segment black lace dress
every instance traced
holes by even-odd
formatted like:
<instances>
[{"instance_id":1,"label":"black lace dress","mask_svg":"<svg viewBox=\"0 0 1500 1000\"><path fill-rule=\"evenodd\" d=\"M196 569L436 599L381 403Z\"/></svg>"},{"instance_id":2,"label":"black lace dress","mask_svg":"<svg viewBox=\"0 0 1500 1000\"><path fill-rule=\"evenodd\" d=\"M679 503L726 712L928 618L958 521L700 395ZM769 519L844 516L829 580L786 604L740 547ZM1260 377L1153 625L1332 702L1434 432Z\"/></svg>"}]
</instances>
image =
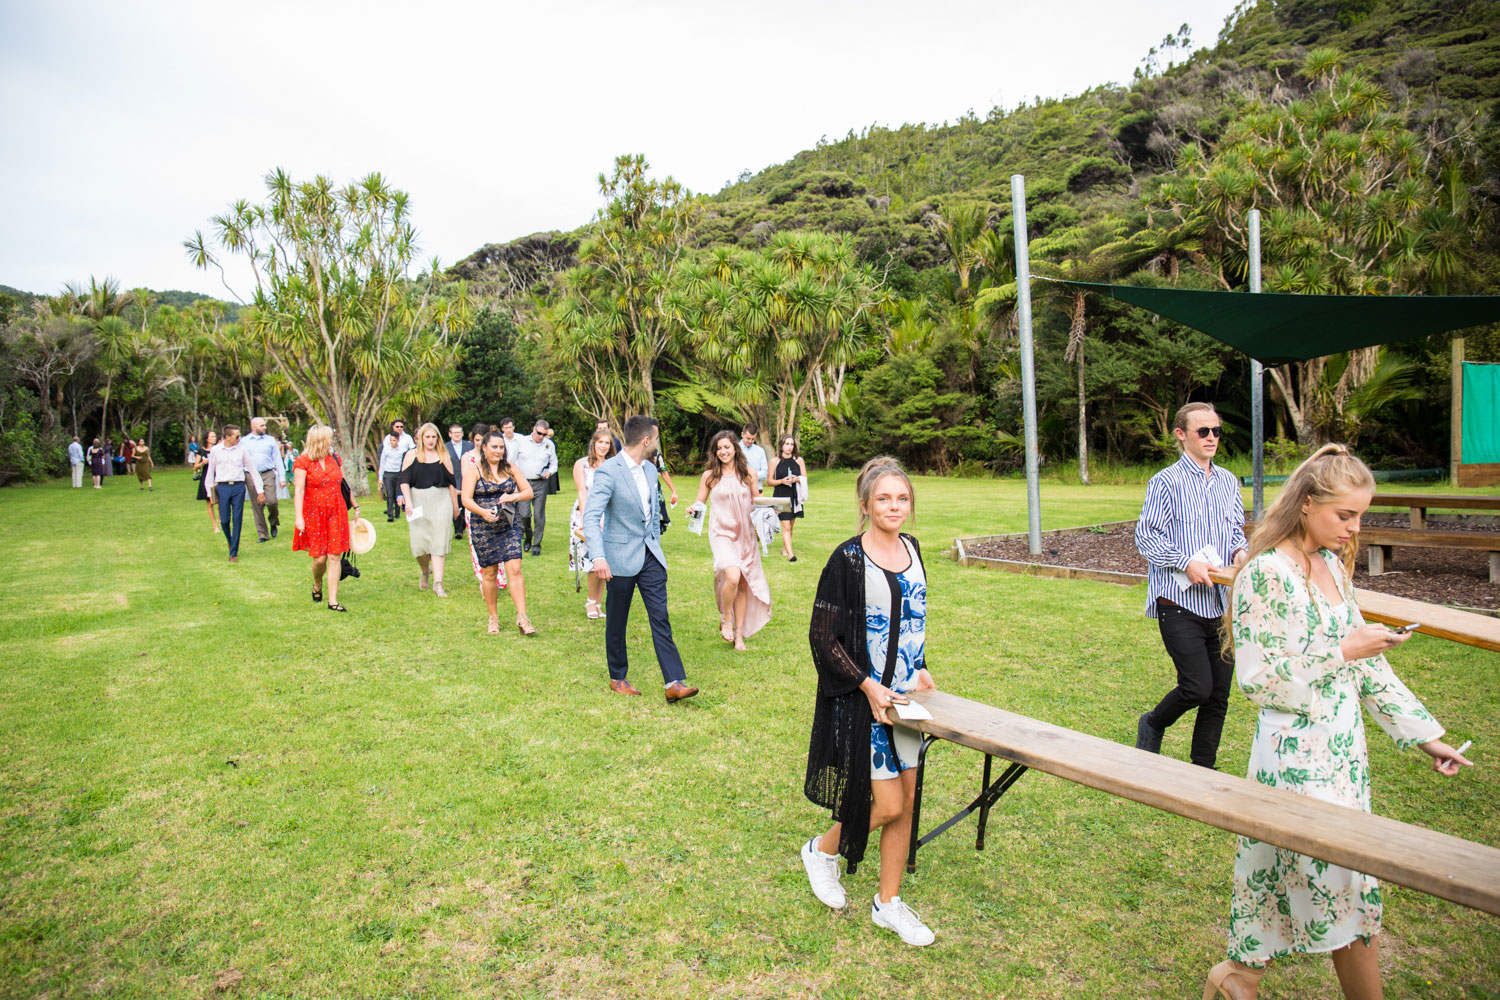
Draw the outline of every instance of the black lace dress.
<instances>
[{"instance_id":1,"label":"black lace dress","mask_svg":"<svg viewBox=\"0 0 1500 1000\"><path fill-rule=\"evenodd\" d=\"M515 480L509 476L498 482L491 482L480 475L476 480L473 491L473 502L479 507L500 513L500 520L491 522L470 512L469 525L471 543L478 566L485 567L522 559L520 522L514 515L514 503L500 504L499 499L502 495L519 491Z\"/></svg>"}]
</instances>

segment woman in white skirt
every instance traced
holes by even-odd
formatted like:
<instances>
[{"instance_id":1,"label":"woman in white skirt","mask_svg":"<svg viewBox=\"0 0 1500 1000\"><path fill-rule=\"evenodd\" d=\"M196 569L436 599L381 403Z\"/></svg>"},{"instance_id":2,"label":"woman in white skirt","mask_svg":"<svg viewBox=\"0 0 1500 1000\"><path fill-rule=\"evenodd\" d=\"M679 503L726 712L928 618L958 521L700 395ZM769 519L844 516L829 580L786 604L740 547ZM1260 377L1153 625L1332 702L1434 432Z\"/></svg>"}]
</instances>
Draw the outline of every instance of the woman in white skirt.
<instances>
[{"instance_id":1,"label":"woman in white skirt","mask_svg":"<svg viewBox=\"0 0 1500 1000\"><path fill-rule=\"evenodd\" d=\"M435 595L447 597L443 586L445 560L451 548L452 535L451 526L459 511L454 471L435 425L429 422L422 425L416 436L416 447L405 454L400 477L400 488L405 501L411 550L421 570L419 588L425 590L431 581Z\"/></svg>"},{"instance_id":2,"label":"woman in white skirt","mask_svg":"<svg viewBox=\"0 0 1500 1000\"><path fill-rule=\"evenodd\" d=\"M573 478L577 496L570 515L570 529L576 539L583 539L582 515L596 470L600 464L615 453L614 441L611 431L606 427L596 431L591 437L584 455L575 462L573 468ZM588 596L585 608L587 617L591 619L604 618L601 602L605 583L590 570L587 577ZM580 545L579 557L582 566L592 566L592 560L586 550Z\"/></svg>"}]
</instances>

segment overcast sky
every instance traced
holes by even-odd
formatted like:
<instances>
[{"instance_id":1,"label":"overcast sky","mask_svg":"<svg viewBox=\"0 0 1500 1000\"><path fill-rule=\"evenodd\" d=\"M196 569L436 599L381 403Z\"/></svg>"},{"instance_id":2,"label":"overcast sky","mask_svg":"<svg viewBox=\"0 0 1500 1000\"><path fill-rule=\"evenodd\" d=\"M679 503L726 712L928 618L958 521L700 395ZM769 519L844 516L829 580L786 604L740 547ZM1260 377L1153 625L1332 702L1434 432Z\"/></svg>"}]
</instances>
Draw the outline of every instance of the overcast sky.
<instances>
[{"instance_id":1,"label":"overcast sky","mask_svg":"<svg viewBox=\"0 0 1500 1000\"><path fill-rule=\"evenodd\" d=\"M939 122L1041 96L1064 96L1110 81L1127 81L1149 48L1186 21L1197 45L1212 44L1235 0L1126 0L865 2L664 0L656 3L285 2L0 0L0 228L0 284L53 294L66 282L111 275L127 287L178 288L225 295L215 276L192 269L180 244L235 198L261 199L266 171L280 165L298 179L322 172L343 183L376 169L411 196L423 254L451 265L483 244L586 223L600 205L596 179L618 153L643 152L658 174L670 173L695 191L712 193L745 168L754 171L873 123Z\"/></svg>"}]
</instances>

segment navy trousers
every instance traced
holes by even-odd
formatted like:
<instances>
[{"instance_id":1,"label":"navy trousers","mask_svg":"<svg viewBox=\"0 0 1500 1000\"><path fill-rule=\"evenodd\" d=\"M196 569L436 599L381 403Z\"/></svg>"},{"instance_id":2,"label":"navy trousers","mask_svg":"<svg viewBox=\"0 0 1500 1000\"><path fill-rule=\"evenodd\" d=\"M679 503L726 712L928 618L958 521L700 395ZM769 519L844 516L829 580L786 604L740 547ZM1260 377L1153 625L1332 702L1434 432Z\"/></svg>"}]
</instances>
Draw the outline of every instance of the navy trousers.
<instances>
[{"instance_id":1,"label":"navy trousers","mask_svg":"<svg viewBox=\"0 0 1500 1000\"><path fill-rule=\"evenodd\" d=\"M625 680L627 676L626 626L634 592L638 589L646 609L656 654L664 682L684 681L686 676L681 658L673 639L668 614L666 588L667 574L664 566L648 550L641 571L634 576L614 576L606 582L606 655L610 680Z\"/></svg>"},{"instance_id":2,"label":"navy trousers","mask_svg":"<svg viewBox=\"0 0 1500 1000\"><path fill-rule=\"evenodd\" d=\"M217 483L215 489L219 508L221 525L224 534L229 543L229 556L237 556L240 538L243 510L247 492L245 483Z\"/></svg>"}]
</instances>

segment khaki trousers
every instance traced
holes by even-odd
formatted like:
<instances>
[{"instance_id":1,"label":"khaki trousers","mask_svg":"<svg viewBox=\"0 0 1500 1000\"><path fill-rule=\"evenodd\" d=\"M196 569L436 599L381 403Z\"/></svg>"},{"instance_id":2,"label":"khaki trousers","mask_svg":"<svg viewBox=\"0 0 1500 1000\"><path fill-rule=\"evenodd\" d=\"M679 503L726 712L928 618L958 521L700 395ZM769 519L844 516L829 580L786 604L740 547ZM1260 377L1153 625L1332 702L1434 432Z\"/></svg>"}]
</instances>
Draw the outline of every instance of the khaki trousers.
<instances>
[{"instance_id":1,"label":"khaki trousers","mask_svg":"<svg viewBox=\"0 0 1500 1000\"><path fill-rule=\"evenodd\" d=\"M263 505L255 503L255 484L253 478L247 474L245 481L247 492L246 505L252 508L258 541L267 541L270 536L270 528L279 529L279 519L278 500L276 494L276 474L274 469L262 473L265 501Z\"/></svg>"}]
</instances>

